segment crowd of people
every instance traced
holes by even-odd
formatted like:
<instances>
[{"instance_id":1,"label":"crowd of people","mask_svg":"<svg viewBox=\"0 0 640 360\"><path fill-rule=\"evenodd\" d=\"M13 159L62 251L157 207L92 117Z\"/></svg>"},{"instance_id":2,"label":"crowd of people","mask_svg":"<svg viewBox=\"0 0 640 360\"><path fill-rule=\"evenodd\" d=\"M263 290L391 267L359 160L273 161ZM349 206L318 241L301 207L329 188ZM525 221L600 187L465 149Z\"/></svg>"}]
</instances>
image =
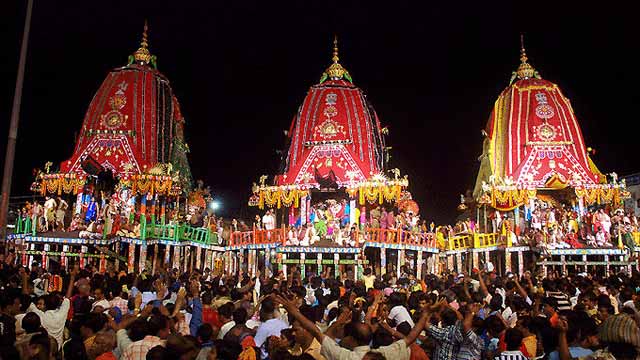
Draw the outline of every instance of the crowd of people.
<instances>
[{"instance_id":1,"label":"crowd of people","mask_svg":"<svg viewBox=\"0 0 640 360\"><path fill-rule=\"evenodd\" d=\"M536 359L640 359L639 274L612 273L605 277L588 274L564 275L550 272L547 278L528 271L521 276L474 270L471 274L448 272L416 278L413 271L405 266L398 279L394 274L377 275L367 268L362 277L354 280L351 273L333 277L331 267L324 268L322 274L302 278L296 266L290 266L287 274L264 269L255 273L220 274L207 269L182 272L158 264L156 273L125 274L109 266L103 274L91 266L81 269L75 265L68 271L62 266L45 270L35 262L31 268L20 267L13 252L0 260L0 359L138 360L143 359L271 359L352 359L513 360ZM51 286L39 286L54 276L63 280Z\"/></svg>"}]
</instances>

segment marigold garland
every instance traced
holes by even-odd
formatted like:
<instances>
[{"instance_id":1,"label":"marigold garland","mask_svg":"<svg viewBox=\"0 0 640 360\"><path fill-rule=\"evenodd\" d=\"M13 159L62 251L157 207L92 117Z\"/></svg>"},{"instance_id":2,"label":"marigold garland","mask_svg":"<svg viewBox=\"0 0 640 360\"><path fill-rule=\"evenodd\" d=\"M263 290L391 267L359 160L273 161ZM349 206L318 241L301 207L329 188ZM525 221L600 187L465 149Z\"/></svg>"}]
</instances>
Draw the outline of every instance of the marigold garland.
<instances>
[{"instance_id":1,"label":"marigold garland","mask_svg":"<svg viewBox=\"0 0 640 360\"><path fill-rule=\"evenodd\" d=\"M280 208L284 205L286 207L292 206L296 208L299 207L300 199L308 194L308 190L275 188L260 189L258 205L260 209L264 209L265 204L269 207L275 207Z\"/></svg>"},{"instance_id":2,"label":"marigold garland","mask_svg":"<svg viewBox=\"0 0 640 360\"><path fill-rule=\"evenodd\" d=\"M133 193L154 195L156 193L166 195L170 193L172 189L173 181L171 177L167 176L148 175L145 174L141 175L134 175L128 180L122 181L122 183L131 187Z\"/></svg>"},{"instance_id":3,"label":"marigold garland","mask_svg":"<svg viewBox=\"0 0 640 360\"><path fill-rule=\"evenodd\" d=\"M536 189L510 189L502 190L494 187L491 191L491 206L502 211L508 211L529 202L529 199L534 198L537 193Z\"/></svg>"},{"instance_id":4,"label":"marigold garland","mask_svg":"<svg viewBox=\"0 0 640 360\"><path fill-rule=\"evenodd\" d=\"M60 196L63 192L76 194L80 192L86 181L86 178L78 177L74 174L47 174L42 178L40 190L43 196L48 193L56 193Z\"/></svg>"},{"instance_id":5,"label":"marigold garland","mask_svg":"<svg viewBox=\"0 0 640 360\"><path fill-rule=\"evenodd\" d=\"M606 188L600 187L589 189L588 188L575 188L575 193L577 197L582 199L586 206L587 205L609 203L619 203L622 197L619 188Z\"/></svg>"}]
</instances>

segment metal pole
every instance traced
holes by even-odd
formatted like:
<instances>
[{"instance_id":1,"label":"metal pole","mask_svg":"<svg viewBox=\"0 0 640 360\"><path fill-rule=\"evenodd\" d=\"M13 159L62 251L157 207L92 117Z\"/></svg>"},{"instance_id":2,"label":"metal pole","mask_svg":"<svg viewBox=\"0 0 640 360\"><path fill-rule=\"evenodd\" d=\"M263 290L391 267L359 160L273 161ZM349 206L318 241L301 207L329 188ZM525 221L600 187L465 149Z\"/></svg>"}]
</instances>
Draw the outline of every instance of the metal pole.
<instances>
[{"instance_id":1,"label":"metal pole","mask_svg":"<svg viewBox=\"0 0 640 360\"><path fill-rule=\"evenodd\" d=\"M13 103L12 112L8 137L2 185L2 191L0 201L0 241L5 242L5 254L9 250L6 242L7 230L7 225L9 201L14 161L20 109L27 52L33 4L33 0L28 0L27 8L19 61Z\"/></svg>"}]
</instances>

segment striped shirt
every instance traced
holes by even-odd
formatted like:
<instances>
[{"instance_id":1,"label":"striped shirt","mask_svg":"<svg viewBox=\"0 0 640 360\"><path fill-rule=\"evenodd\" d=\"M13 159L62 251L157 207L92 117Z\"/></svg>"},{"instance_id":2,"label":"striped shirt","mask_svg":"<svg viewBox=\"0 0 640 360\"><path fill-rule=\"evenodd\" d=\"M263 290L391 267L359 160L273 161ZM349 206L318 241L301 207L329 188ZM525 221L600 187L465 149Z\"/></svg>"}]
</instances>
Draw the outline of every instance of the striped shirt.
<instances>
[{"instance_id":1,"label":"striped shirt","mask_svg":"<svg viewBox=\"0 0 640 360\"><path fill-rule=\"evenodd\" d=\"M458 352L460 345L463 341L463 337L461 333L461 324L459 320L453 325L443 328L433 325L429 325L426 330L428 335L435 340L435 347L432 358L434 360L450 360L454 358Z\"/></svg>"},{"instance_id":2,"label":"striped shirt","mask_svg":"<svg viewBox=\"0 0 640 360\"><path fill-rule=\"evenodd\" d=\"M503 351L500 355L495 357L495 360L528 360L528 358L523 355L522 352L518 351Z\"/></svg>"},{"instance_id":3,"label":"striped shirt","mask_svg":"<svg viewBox=\"0 0 640 360\"><path fill-rule=\"evenodd\" d=\"M570 301L566 294L565 294L561 292L556 292L548 291L546 295L548 296L546 297L552 297L556 298L557 302L557 311L571 310L572 306Z\"/></svg>"},{"instance_id":4,"label":"striped shirt","mask_svg":"<svg viewBox=\"0 0 640 360\"><path fill-rule=\"evenodd\" d=\"M458 353L456 357L457 360L480 360L482 351L484 346L483 340L472 330L468 330L465 334Z\"/></svg>"}]
</instances>

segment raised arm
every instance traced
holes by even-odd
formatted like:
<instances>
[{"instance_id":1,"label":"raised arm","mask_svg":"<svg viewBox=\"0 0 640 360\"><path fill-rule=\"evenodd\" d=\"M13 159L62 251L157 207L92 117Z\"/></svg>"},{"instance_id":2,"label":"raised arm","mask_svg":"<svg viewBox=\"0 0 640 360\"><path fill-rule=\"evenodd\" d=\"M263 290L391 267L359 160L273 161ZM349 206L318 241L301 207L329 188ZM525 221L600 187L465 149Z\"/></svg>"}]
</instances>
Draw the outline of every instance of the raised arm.
<instances>
[{"instance_id":1,"label":"raised arm","mask_svg":"<svg viewBox=\"0 0 640 360\"><path fill-rule=\"evenodd\" d=\"M470 280L469 276L465 273L464 282L462 287L465 295L468 302L472 302L472 298L468 288L469 283L470 285Z\"/></svg>"},{"instance_id":2,"label":"raised arm","mask_svg":"<svg viewBox=\"0 0 640 360\"><path fill-rule=\"evenodd\" d=\"M462 324L464 333L467 333L472 327L473 318L479 310L480 308L480 304L470 304L469 307Z\"/></svg>"},{"instance_id":3,"label":"raised arm","mask_svg":"<svg viewBox=\"0 0 640 360\"><path fill-rule=\"evenodd\" d=\"M568 324L565 318L561 317L558 322L557 328L559 333L558 338L558 351L560 360L571 360L573 359L570 353L568 344L566 336L566 333L568 329Z\"/></svg>"},{"instance_id":4,"label":"raised arm","mask_svg":"<svg viewBox=\"0 0 640 360\"><path fill-rule=\"evenodd\" d=\"M518 292L523 299L527 299L528 295L527 293L521 285L519 281L519 277L515 275L514 280L516 281L514 281Z\"/></svg>"},{"instance_id":5,"label":"raised arm","mask_svg":"<svg viewBox=\"0 0 640 360\"><path fill-rule=\"evenodd\" d=\"M489 292L484 281L484 271L481 271L478 276L480 285L480 290L484 298L485 297L489 294Z\"/></svg>"},{"instance_id":6,"label":"raised arm","mask_svg":"<svg viewBox=\"0 0 640 360\"><path fill-rule=\"evenodd\" d=\"M282 304L289 314L293 316L296 320L300 322L301 326L310 333L321 343L322 343L324 339L324 335L316 325L302 314L293 302L279 295L275 295L274 300L279 303Z\"/></svg>"},{"instance_id":7,"label":"raised arm","mask_svg":"<svg viewBox=\"0 0 640 360\"><path fill-rule=\"evenodd\" d=\"M203 307L201 301L199 297L199 283L195 280L190 283L190 290L192 298L192 303L191 301L192 309L192 316L191 321L189 325L191 334L196 334L198 329L202 323L202 317Z\"/></svg>"},{"instance_id":8,"label":"raised arm","mask_svg":"<svg viewBox=\"0 0 640 360\"><path fill-rule=\"evenodd\" d=\"M446 304L446 308L447 307L456 314L458 320L462 321L463 320L463 316L458 310L454 308L447 302Z\"/></svg>"},{"instance_id":9,"label":"raised arm","mask_svg":"<svg viewBox=\"0 0 640 360\"><path fill-rule=\"evenodd\" d=\"M431 314L428 312L424 312L420 318L417 324L412 328L410 332L404 339L405 343L409 346L415 342L415 341L425 327L425 325L428 321L430 318Z\"/></svg>"},{"instance_id":10,"label":"raised arm","mask_svg":"<svg viewBox=\"0 0 640 360\"><path fill-rule=\"evenodd\" d=\"M337 330L352 320L353 315L352 311L347 309L341 313L333 324L329 327L325 333L329 338L336 339L337 337Z\"/></svg>"},{"instance_id":11,"label":"raised arm","mask_svg":"<svg viewBox=\"0 0 640 360\"><path fill-rule=\"evenodd\" d=\"M255 280L251 279L250 280L245 286L239 287L239 291L241 292L245 292L251 290L252 290L256 283Z\"/></svg>"},{"instance_id":12,"label":"raised arm","mask_svg":"<svg viewBox=\"0 0 640 360\"><path fill-rule=\"evenodd\" d=\"M70 275L69 283L65 297L68 299L70 299L73 293L74 285L75 280L79 272L79 266L74 264L74 268L71 270Z\"/></svg>"},{"instance_id":13,"label":"raised arm","mask_svg":"<svg viewBox=\"0 0 640 360\"><path fill-rule=\"evenodd\" d=\"M22 283L22 294L30 295L29 290L28 283L29 277L25 269L21 266L19 269L19 274L21 275Z\"/></svg>"},{"instance_id":14,"label":"raised arm","mask_svg":"<svg viewBox=\"0 0 640 360\"><path fill-rule=\"evenodd\" d=\"M384 294L380 293L378 294L377 294L371 306L368 307L367 312L365 316L365 323L371 323L371 320L374 316L378 310L379 306L383 299L384 295Z\"/></svg>"}]
</instances>

